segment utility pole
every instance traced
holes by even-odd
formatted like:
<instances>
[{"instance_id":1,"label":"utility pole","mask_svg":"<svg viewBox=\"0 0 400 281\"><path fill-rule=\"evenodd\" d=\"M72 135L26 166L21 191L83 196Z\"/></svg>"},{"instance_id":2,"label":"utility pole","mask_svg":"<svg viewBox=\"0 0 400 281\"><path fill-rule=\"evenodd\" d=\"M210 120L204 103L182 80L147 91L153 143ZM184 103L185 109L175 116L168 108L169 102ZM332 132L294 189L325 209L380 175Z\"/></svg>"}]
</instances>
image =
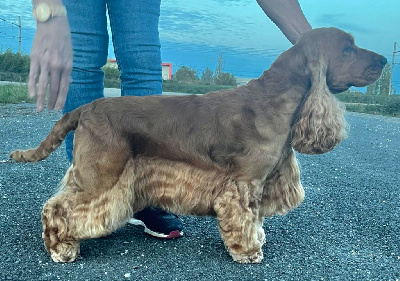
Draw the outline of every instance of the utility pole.
<instances>
[{"instance_id":1,"label":"utility pole","mask_svg":"<svg viewBox=\"0 0 400 281\"><path fill-rule=\"evenodd\" d=\"M391 95L392 87L392 81L393 73L395 62L396 47L397 43L395 41L394 44L394 48L392 58L392 62L390 75L389 84L389 90L388 94L389 96Z\"/></svg>"},{"instance_id":2,"label":"utility pole","mask_svg":"<svg viewBox=\"0 0 400 281\"><path fill-rule=\"evenodd\" d=\"M18 16L18 26L19 34L18 38L19 42L19 51L21 54L21 18L22 17Z\"/></svg>"}]
</instances>

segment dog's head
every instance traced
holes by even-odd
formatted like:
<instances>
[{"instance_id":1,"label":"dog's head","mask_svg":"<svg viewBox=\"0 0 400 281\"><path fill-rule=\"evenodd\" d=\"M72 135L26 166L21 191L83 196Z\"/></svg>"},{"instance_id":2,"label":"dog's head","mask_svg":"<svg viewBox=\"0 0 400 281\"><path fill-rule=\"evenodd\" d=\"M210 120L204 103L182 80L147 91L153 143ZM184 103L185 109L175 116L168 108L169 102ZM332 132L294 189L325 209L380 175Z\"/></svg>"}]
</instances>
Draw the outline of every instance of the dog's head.
<instances>
[{"instance_id":1,"label":"dog's head","mask_svg":"<svg viewBox=\"0 0 400 281\"><path fill-rule=\"evenodd\" d=\"M352 86L363 87L377 80L380 76L384 66L387 62L386 58L369 50L363 49L355 45L353 36L337 28L318 28L305 33L294 47L302 52L307 62L308 69L313 77L318 79L322 75L331 93L339 93L344 91Z\"/></svg>"},{"instance_id":2,"label":"dog's head","mask_svg":"<svg viewBox=\"0 0 400 281\"><path fill-rule=\"evenodd\" d=\"M298 115L295 118L296 122L292 129L292 145L299 153L313 154L322 153L332 150L346 135L346 123L344 119L344 107L332 94L343 92L352 86L363 87L375 81L380 77L383 68L387 61L384 57L373 52L357 47L352 36L345 32L336 28L321 28L309 31L302 36L297 44L289 50L299 60L298 66L309 80L310 87Z\"/></svg>"}]
</instances>

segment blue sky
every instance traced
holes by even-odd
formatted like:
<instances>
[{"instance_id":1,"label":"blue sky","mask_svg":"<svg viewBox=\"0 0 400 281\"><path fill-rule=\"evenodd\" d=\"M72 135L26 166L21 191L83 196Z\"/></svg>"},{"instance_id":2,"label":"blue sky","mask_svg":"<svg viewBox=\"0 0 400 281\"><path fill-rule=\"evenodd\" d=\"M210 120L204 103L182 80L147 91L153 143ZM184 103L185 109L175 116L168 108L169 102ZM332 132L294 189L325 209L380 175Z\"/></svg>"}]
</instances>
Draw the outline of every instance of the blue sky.
<instances>
[{"instance_id":1,"label":"blue sky","mask_svg":"<svg viewBox=\"0 0 400 281\"><path fill-rule=\"evenodd\" d=\"M265 15L254 0L204 0L200 1L182 0L162 0L161 15L159 28L162 45L162 57L164 62L172 62L174 71L182 65L191 66L200 73L207 67L215 69L218 53L222 54L225 62L224 70L243 77L255 77L261 74L279 54L291 46L279 30ZM329 1L307 0L299 0L301 6L306 16L313 27L335 26L353 34L357 45L374 51L386 56L391 64L394 41L400 44L400 1L396 0L371 1L367 0L336 0ZM3 51L8 48L18 50L18 31L11 23L17 23L17 16L21 15L22 27L22 44L24 53L29 53L35 27L35 23L31 15L31 2L27 0L0 0L0 18L7 21L0 20L0 46ZM400 65L396 65L394 73L394 85L400 93ZM396 56L395 62L400 63L400 52ZM113 57L112 46L110 46L110 57ZM396 50L400 51L400 45Z\"/></svg>"}]
</instances>

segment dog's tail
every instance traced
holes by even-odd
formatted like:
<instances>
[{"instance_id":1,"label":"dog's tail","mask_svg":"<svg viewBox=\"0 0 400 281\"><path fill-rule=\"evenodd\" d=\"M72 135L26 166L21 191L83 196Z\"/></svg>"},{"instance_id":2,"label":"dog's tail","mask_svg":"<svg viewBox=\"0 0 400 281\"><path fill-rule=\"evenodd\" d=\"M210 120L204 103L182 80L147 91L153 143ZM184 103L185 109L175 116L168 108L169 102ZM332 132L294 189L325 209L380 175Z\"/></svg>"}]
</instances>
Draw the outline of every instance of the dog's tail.
<instances>
[{"instance_id":1,"label":"dog's tail","mask_svg":"<svg viewBox=\"0 0 400 281\"><path fill-rule=\"evenodd\" d=\"M36 148L25 150L16 150L11 153L10 156L15 162L25 163L28 162L35 162L40 161L46 158L61 145L62 142L70 131L75 130L78 126L79 121L81 114L87 107L87 105L84 105L71 112L64 115L60 120L56 122L48 136L42 141L40 145Z\"/></svg>"}]
</instances>

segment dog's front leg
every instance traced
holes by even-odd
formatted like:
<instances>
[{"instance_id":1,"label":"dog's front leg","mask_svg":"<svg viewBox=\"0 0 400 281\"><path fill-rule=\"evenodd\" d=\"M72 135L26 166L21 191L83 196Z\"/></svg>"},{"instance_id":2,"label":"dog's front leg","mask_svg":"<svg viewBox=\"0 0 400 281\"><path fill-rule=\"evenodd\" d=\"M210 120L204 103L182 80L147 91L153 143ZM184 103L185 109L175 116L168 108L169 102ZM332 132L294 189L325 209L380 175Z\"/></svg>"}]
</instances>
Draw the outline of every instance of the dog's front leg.
<instances>
[{"instance_id":1,"label":"dog's front leg","mask_svg":"<svg viewBox=\"0 0 400 281\"><path fill-rule=\"evenodd\" d=\"M299 205L304 200L304 190L300 181L300 172L294 151L291 149L288 153L287 157L282 160L273 176L264 184L262 197L260 207L260 214L265 217L270 217L276 214L284 215L285 214Z\"/></svg>"},{"instance_id":2,"label":"dog's front leg","mask_svg":"<svg viewBox=\"0 0 400 281\"><path fill-rule=\"evenodd\" d=\"M245 181L238 181L238 186L242 204L249 207L252 211L254 215L258 216L257 224L256 229L257 227L257 239L261 244L261 248L265 244L266 240L265 239L265 233L263 227L263 221L264 219L260 211L261 206L261 202L263 191L263 187L266 182L258 180L254 180L249 183Z\"/></svg>"},{"instance_id":3,"label":"dog's front leg","mask_svg":"<svg viewBox=\"0 0 400 281\"><path fill-rule=\"evenodd\" d=\"M257 238L261 245L261 248L266 242L266 237L265 232L263 227L264 217L263 218L260 214L259 217L257 227Z\"/></svg>"},{"instance_id":4,"label":"dog's front leg","mask_svg":"<svg viewBox=\"0 0 400 281\"><path fill-rule=\"evenodd\" d=\"M221 235L227 249L234 261L241 263L260 263L264 257L261 249L262 244L259 239L259 219L258 202L250 202L251 197L247 191L251 190L247 185L252 183L238 182L230 181L224 190L215 200L214 209L216 213Z\"/></svg>"}]
</instances>

